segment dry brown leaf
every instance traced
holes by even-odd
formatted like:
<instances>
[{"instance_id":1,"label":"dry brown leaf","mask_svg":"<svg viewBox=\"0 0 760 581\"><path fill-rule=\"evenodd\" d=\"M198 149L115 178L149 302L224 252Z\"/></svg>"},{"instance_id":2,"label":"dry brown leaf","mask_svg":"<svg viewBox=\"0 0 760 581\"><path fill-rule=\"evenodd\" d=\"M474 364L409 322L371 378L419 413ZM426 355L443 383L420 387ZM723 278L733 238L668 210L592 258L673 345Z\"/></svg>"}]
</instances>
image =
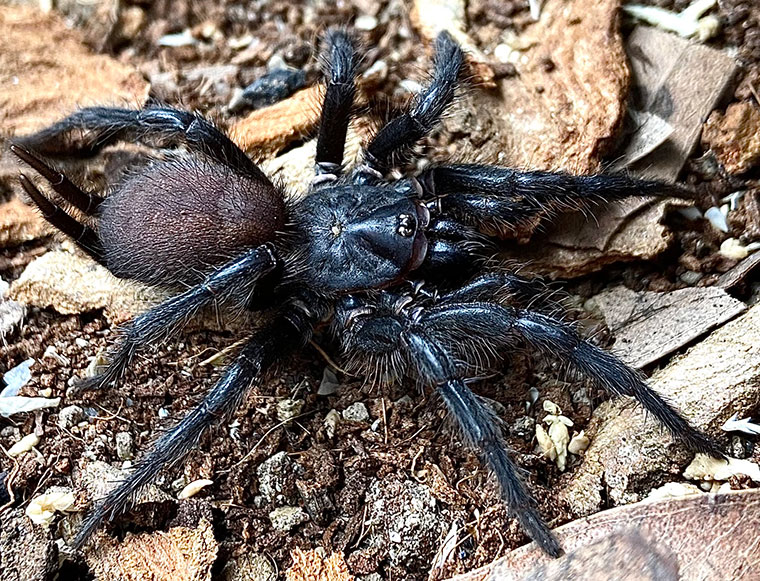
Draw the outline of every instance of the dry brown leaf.
<instances>
[{"instance_id":1,"label":"dry brown leaf","mask_svg":"<svg viewBox=\"0 0 760 581\"><path fill-rule=\"evenodd\" d=\"M626 398L603 403L595 410L592 423L598 425L595 435L592 428L591 444L585 454L583 463L562 492L562 497L574 514L581 516L596 512L607 502L621 504L638 501L646 490L642 483L660 484L663 474L680 473L692 457L681 444L676 443L656 419L646 414L639 405ZM726 420L737 412L741 418L750 415L760 404L760 306L755 306L743 315L711 333L708 337L653 375L649 383L654 390L662 394L696 427L709 433L717 433Z\"/></svg>"},{"instance_id":2,"label":"dry brown leaf","mask_svg":"<svg viewBox=\"0 0 760 581\"><path fill-rule=\"evenodd\" d=\"M296 549L291 554L294 563L285 573L287 581L354 581L355 577L351 575L345 562L344 554L334 552L325 558L324 551L317 549L306 552Z\"/></svg>"},{"instance_id":3,"label":"dry brown leaf","mask_svg":"<svg viewBox=\"0 0 760 581\"><path fill-rule=\"evenodd\" d=\"M202 581L211 579L211 568L216 558L217 545L211 524L205 519L201 519L196 528L174 527L165 532L158 532L135 535L129 535L121 542L102 533L92 545L92 549L85 554L85 559L97 580L144 581Z\"/></svg>"},{"instance_id":4,"label":"dry brown leaf","mask_svg":"<svg viewBox=\"0 0 760 581\"><path fill-rule=\"evenodd\" d=\"M703 145L711 149L727 172L735 174L743 173L760 162L760 108L749 102L742 102L729 105L724 114L719 111L714 111L710 116L704 126L702 137Z\"/></svg>"},{"instance_id":5,"label":"dry brown leaf","mask_svg":"<svg viewBox=\"0 0 760 581\"><path fill-rule=\"evenodd\" d=\"M20 135L35 131L59 119L79 106L98 105L114 105L141 106L147 98L149 85L136 70L107 56L94 54L84 46L81 35L76 31L67 28L62 18L53 13L44 14L37 9L25 6L6 6L0 10L0 128L3 133Z\"/></svg>"},{"instance_id":6,"label":"dry brown leaf","mask_svg":"<svg viewBox=\"0 0 760 581\"><path fill-rule=\"evenodd\" d=\"M746 310L746 305L718 288L686 288L667 293L637 292L621 286L608 290L594 298L616 340L613 350L623 361L635 368L641 368L658 360Z\"/></svg>"},{"instance_id":7,"label":"dry brown leaf","mask_svg":"<svg viewBox=\"0 0 760 581\"><path fill-rule=\"evenodd\" d=\"M690 579L748 581L755 579L760 562L760 545L757 541L757 531L760 526L760 491L749 490L720 495L704 495L642 503L610 510L564 525L555 531L567 556L555 561L544 554L533 544L517 549L485 568L453 578L449 581L558 581L568 579L599 581L612 579L649 580Z\"/></svg>"},{"instance_id":8,"label":"dry brown leaf","mask_svg":"<svg viewBox=\"0 0 760 581\"><path fill-rule=\"evenodd\" d=\"M548 228L547 233L534 236L533 241L510 253L512 258L529 262L532 271L555 278L570 278L582 276L618 261L649 260L666 250L672 241L673 235L662 222L667 212L674 207L686 207L686 203L679 200L667 200L657 201L635 198L605 205L593 210L593 216L578 212L564 215L554 220Z\"/></svg>"}]
</instances>

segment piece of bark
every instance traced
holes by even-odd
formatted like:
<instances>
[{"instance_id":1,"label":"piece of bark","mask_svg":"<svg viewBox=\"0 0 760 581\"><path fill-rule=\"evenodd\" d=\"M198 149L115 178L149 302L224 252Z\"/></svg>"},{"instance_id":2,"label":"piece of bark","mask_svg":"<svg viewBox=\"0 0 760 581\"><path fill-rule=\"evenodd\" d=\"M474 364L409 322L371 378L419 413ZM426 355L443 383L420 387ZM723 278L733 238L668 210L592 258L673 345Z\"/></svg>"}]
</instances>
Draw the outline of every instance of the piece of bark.
<instances>
[{"instance_id":1,"label":"piece of bark","mask_svg":"<svg viewBox=\"0 0 760 581\"><path fill-rule=\"evenodd\" d=\"M668 474L679 474L693 456L666 431L658 421L632 400L620 398L600 405L594 412L590 430L591 444L585 453L583 462L561 494L573 514L583 516L598 511L605 503L622 504L637 501L650 489L661 484ZM717 330L652 376L648 385L668 399L693 426L710 434L718 434L725 421L735 413L742 417L752 414L760 403L760 306L754 306L748 312Z\"/></svg>"},{"instance_id":2,"label":"piece of bark","mask_svg":"<svg viewBox=\"0 0 760 581\"><path fill-rule=\"evenodd\" d=\"M25 204L15 197L7 202L0 204L0 248L7 247L13 247L42 237L51 233L52 229L33 208Z\"/></svg>"},{"instance_id":3,"label":"piece of bark","mask_svg":"<svg viewBox=\"0 0 760 581\"><path fill-rule=\"evenodd\" d=\"M724 113L714 110L703 127L702 142L704 146L712 151L728 173L739 174L745 172L760 163L760 108L749 102L731 103Z\"/></svg>"},{"instance_id":4,"label":"piece of bark","mask_svg":"<svg viewBox=\"0 0 760 581\"><path fill-rule=\"evenodd\" d=\"M55 543L51 534L46 528L34 526L21 508L13 508L5 507L0 514L0 580L5 581L46 581L53 578L58 567Z\"/></svg>"},{"instance_id":5,"label":"piece of bark","mask_svg":"<svg viewBox=\"0 0 760 581\"><path fill-rule=\"evenodd\" d=\"M499 138L503 156L499 162L513 167L568 171L572 173L587 173L600 170L600 159L607 153L622 123L629 76L622 40L618 27L619 0L568 3L562 0L548 0L543 7L540 21L520 35L520 45L529 47L516 65L519 75L502 80L499 84L502 96Z\"/></svg>"},{"instance_id":6,"label":"piece of bark","mask_svg":"<svg viewBox=\"0 0 760 581\"><path fill-rule=\"evenodd\" d=\"M91 543L93 548L85 553L85 558L97 581L116 579L127 581L203 581L211 579L211 568L216 558L218 546L213 533L213 529L208 520L202 519L196 528L174 527L165 532L161 531L136 535L128 534L122 542L103 533L98 534L97 543Z\"/></svg>"},{"instance_id":7,"label":"piece of bark","mask_svg":"<svg viewBox=\"0 0 760 581\"><path fill-rule=\"evenodd\" d=\"M639 140L633 139L622 153L622 158L636 160L624 166L638 177L674 182L697 142L705 119L729 90L738 70L736 61L726 53L651 27L638 26L626 40L626 51L630 60L632 87L631 106L634 110L656 116L672 126L673 130L666 140L646 156L632 155L631 149ZM638 129L647 130L646 125Z\"/></svg>"},{"instance_id":8,"label":"piece of bark","mask_svg":"<svg viewBox=\"0 0 760 581\"><path fill-rule=\"evenodd\" d=\"M94 54L84 46L80 32L67 28L62 18L54 13L45 14L37 9L26 6L4 6L0 12L0 128L3 133L19 135L30 133L52 123L81 106L104 105L139 107L147 100L149 85L136 70L107 56Z\"/></svg>"},{"instance_id":9,"label":"piece of bark","mask_svg":"<svg viewBox=\"0 0 760 581\"><path fill-rule=\"evenodd\" d=\"M254 111L233 125L230 130L230 137L245 151L259 160L276 154L290 143L315 131L318 125L320 116L320 107L324 92L324 87L316 85L299 91L289 98L273 105Z\"/></svg>"},{"instance_id":10,"label":"piece of bark","mask_svg":"<svg viewBox=\"0 0 760 581\"><path fill-rule=\"evenodd\" d=\"M760 526L760 490L747 490L717 495L708 494L640 503L605 511L560 527L554 531L567 555L555 561L543 553L533 543L517 549L484 568L449 579L453 581L558 581L569 579L582 579L586 581L628 580L713 579L751 580L760 566L760 545L757 541L757 531Z\"/></svg>"},{"instance_id":11,"label":"piece of bark","mask_svg":"<svg viewBox=\"0 0 760 581\"><path fill-rule=\"evenodd\" d=\"M745 311L747 305L717 288L686 288L667 293L645 292L638 293L625 287L619 286L595 296L593 300L598 305L615 340L613 352L629 365L635 368L641 368L662 358Z\"/></svg>"}]
</instances>

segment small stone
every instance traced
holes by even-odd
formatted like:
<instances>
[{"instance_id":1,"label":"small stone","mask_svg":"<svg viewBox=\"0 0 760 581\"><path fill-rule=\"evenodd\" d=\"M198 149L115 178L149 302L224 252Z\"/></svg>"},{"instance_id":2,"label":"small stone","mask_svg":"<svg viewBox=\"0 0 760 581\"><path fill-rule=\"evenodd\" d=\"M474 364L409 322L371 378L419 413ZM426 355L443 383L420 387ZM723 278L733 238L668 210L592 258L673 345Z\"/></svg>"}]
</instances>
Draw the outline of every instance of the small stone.
<instances>
[{"instance_id":1,"label":"small stone","mask_svg":"<svg viewBox=\"0 0 760 581\"><path fill-rule=\"evenodd\" d=\"M691 271L686 271L679 276L681 281L688 285L692 286L699 282L703 276L702 274L697 272Z\"/></svg>"},{"instance_id":2,"label":"small stone","mask_svg":"<svg viewBox=\"0 0 760 581\"><path fill-rule=\"evenodd\" d=\"M287 506L283 506L274 510L269 513L270 520L274 529L283 532L288 532L293 528L307 521L308 517L301 507Z\"/></svg>"},{"instance_id":3,"label":"small stone","mask_svg":"<svg viewBox=\"0 0 760 581\"><path fill-rule=\"evenodd\" d=\"M165 419L169 417L171 413L167 409L162 407L158 410L157 414L160 419Z\"/></svg>"},{"instance_id":4,"label":"small stone","mask_svg":"<svg viewBox=\"0 0 760 581\"><path fill-rule=\"evenodd\" d=\"M70 405L61 409L58 414L57 426L64 430L69 430L80 422L85 419L85 413L82 407L75 405Z\"/></svg>"},{"instance_id":5,"label":"small stone","mask_svg":"<svg viewBox=\"0 0 760 581\"><path fill-rule=\"evenodd\" d=\"M277 402L277 417L282 422L288 423L300 414L303 408L305 402L301 399L291 399L286 398Z\"/></svg>"},{"instance_id":6,"label":"small stone","mask_svg":"<svg viewBox=\"0 0 760 581\"><path fill-rule=\"evenodd\" d=\"M347 408L342 412L342 416L346 421L361 422L367 422L370 418L369 411L363 402L356 402Z\"/></svg>"},{"instance_id":7,"label":"small stone","mask_svg":"<svg viewBox=\"0 0 760 581\"><path fill-rule=\"evenodd\" d=\"M298 90L304 87L306 79L305 72L301 70L288 68L278 68L261 77L245 88L241 97L255 110L284 100Z\"/></svg>"},{"instance_id":8,"label":"small stone","mask_svg":"<svg viewBox=\"0 0 760 581\"><path fill-rule=\"evenodd\" d=\"M358 16L355 20L354 26L357 30L368 31L374 30L377 26L378 22L377 18L371 15L366 14Z\"/></svg>"},{"instance_id":9,"label":"small stone","mask_svg":"<svg viewBox=\"0 0 760 581\"><path fill-rule=\"evenodd\" d=\"M221 576L222 581L274 581L277 577L277 572L271 560L266 555L259 553L245 553L238 558L230 560L222 571Z\"/></svg>"},{"instance_id":10,"label":"small stone","mask_svg":"<svg viewBox=\"0 0 760 581\"><path fill-rule=\"evenodd\" d=\"M89 344L89 342L85 339L81 337L77 337L76 339L75 337L75 343L78 347L82 348L86 348Z\"/></svg>"},{"instance_id":11,"label":"small stone","mask_svg":"<svg viewBox=\"0 0 760 581\"><path fill-rule=\"evenodd\" d=\"M510 433L527 441L530 441L533 437L535 431L536 421L535 419L529 416L521 416L515 420L511 427L511 431Z\"/></svg>"},{"instance_id":12,"label":"small stone","mask_svg":"<svg viewBox=\"0 0 760 581\"><path fill-rule=\"evenodd\" d=\"M261 463L257 469L257 473L259 480L259 492L269 504L286 504L297 500L297 492L295 482L295 464L285 452L279 452Z\"/></svg>"},{"instance_id":13,"label":"small stone","mask_svg":"<svg viewBox=\"0 0 760 581\"><path fill-rule=\"evenodd\" d=\"M123 431L116 433L115 440L117 456L122 460L131 460L133 457L133 436L128 432Z\"/></svg>"}]
</instances>

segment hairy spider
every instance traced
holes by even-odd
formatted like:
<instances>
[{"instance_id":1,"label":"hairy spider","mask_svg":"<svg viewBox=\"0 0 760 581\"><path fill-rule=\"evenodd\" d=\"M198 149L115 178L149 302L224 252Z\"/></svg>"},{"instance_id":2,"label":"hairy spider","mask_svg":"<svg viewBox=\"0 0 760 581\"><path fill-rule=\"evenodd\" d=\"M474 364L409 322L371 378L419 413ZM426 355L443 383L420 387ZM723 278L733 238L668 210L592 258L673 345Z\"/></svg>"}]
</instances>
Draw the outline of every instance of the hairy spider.
<instances>
[{"instance_id":1,"label":"hairy spider","mask_svg":"<svg viewBox=\"0 0 760 581\"><path fill-rule=\"evenodd\" d=\"M88 382L87 387L101 388L119 381L139 348L174 335L190 317L217 300L261 311L267 324L253 333L200 405L157 441L125 480L92 510L74 542L79 548L104 520L123 510L134 493L195 446L204 431L233 412L250 386L282 359L306 345L315 327L327 322L351 364L368 372L378 369L391 378L410 374L438 392L462 433L497 478L505 504L530 537L552 556L560 555L560 546L539 514L506 449L499 423L487 406L467 387L465 379L522 344L541 357L552 357L613 394L633 397L691 450L722 456L719 444L697 430L623 362L579 336L575 329L535 303L540 286L503 268L486 268L485 250L493 240L489 233L514 229L548 207L581 206L590 200L612 201L631 196L674 194L674 187L619 175L573 175L472 164L442 165L392 182L385 179L399 153L404 153L432 130L451 102L464 69L464 52L446 32L436 38L432 79L405 113L386 124L365 147L362 162L348 172L342 167L344 146L355 90L356 53L350 35L337 29L326 33L326 88L316 149L315 173L308 196L292 203L234 143L201 116L164 106L142 109L86 108L12 146L14 153L41 174L65 203L51 202L21 173L21 184L47 220L116 276L184 291L137 317L126 327L104 373ZM37 156L90 155L117 141L134 141L162 147L184 146L187 152L134 170L105 197L85 192ZM96 221L96 227L64 210L67 203Z\"/></svg>"}]
</instances>

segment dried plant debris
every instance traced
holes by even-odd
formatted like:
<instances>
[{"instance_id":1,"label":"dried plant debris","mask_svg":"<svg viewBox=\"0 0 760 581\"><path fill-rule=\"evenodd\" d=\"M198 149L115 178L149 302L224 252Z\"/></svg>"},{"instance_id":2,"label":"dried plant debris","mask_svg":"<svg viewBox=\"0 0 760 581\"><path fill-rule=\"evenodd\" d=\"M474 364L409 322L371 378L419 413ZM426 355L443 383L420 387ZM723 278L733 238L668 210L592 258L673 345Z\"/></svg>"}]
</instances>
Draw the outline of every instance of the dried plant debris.
<instances>
[{"instance_id":1,"label":"dried plant debris","mask_svg":"<svg viewBox=\"0 0 760 581\"><path fill-rule=\"evenodd\" d=\"M662 222L670 209L686 206L685 202L678 200L655 201L642 199L631 199L594 210L593 217L581 212L564 214L548 225L545 234L536 235L531 243L506 253L508 257L521 262L530 261L532 271L554 278L572 278L582 276L599 270L606 265L621 261L642 260L651 260L666 250L674 239L673 233Z\"/></svg>"},{"instance_id":2,"label":"dried plant debris","mask_svg":"<svg viewBox=\"0 0 760 581\"><path fill-rule=\"evenodd\" d=\"M648 487L661 485L662 475L681 471L692 458L656 422L626 400L621 399L603 403L594 411L592 423L597 425L596 434L584 456L584 460L561 495L575 515L582 516L598 511L605 502L620 504L639 500ZM715 434L733 413L744 415L760 406L760 306L754 306L748 312L717 330L652 376L650 383L655 390L664 395L699 429Z\"/></svg>"},{"instance_id":3,"label":"dried plant debris","mask_svg":"<svg viewBox=\"0 0 760 581\"><path fill-rule=\"evenodd\" d=\"M659 360L704 334L744 312L747 308L744 303L731 297L723 290L716 288L686 288L667 293L639 292L620 286L606 291L592 298L593 303L599 308L615 338L614 353L634 368L641 368Z\"/></svg>"},{"instance_id":4,"label":"dried plant debris","mask_svg":"<svg viewBox=\"0 0 760 581\"><path fill-rule=\"evenodd\" d=\"M697 142L704 121L717 104L738 71L736 61L725 52L688 42L674 35L639 25L626 40L626 51L630 60L632 82L631 93L631 106L635 111L659 118L673 128L664 141L635 134L639 132L663 131L657 124L643 123L634 128L632 139L619 158L624 161L615 167L624 167L640 177L659 179L674 182ZM641 142L655 144L654 149L642 156ZM695 78L701 79L697 84Z\"/></svg>"},{"instance_id":5,"label":"dried plant debris","mask_svg":"<svg viewBox=\"0 0 760 581\"><path fill-rule=\"evenodd\" d=\"M655 6L648 6L637 4L626 4L622 7L624 12L634 18L665 30L675 33L684 38L695 38L702 42L709 40L719 33L721 23L719 17L714 14L706 14L714 8L717 8L718 0L696 0L681 12L674 12Z\"/></svg>"},{"instance_id":6,"label":"dried plant debris","mask_svg":"<svg viewBox=\"0 0 760 581\"><path fill-rule=\"evenodd\" d=\"M180 526L165 531L135 535L128 534L122 542L101 533L84 556L97 581L116 579L126 581L205 581L211 579L211 568L217 556L217 543L214 537L212 525L205 519L201 519L195 528Z\"/></svg>"},{"instance_id":7,"label":"dried plant debris","mask_svg":"<svg viewBox=\"0 0 760 581\"><path fill-rule=\"evenodd\" d=\"M292 553L293 564L285 573L285 580L290 581L354 581L355 577L351 575L342 553L332 553L327 557L324 550L320 548L305 552L297 549Z\"/></svg>"},{"instance_id":8,"label":"dried plant debris","mask_svg":"<svg viewBox=\"0 0 760 581\"><path fill-rule=\"evenodd\" d=\"M713 458L703 454L697 454L693 461L688 465L684 471L684 477L691 480L712 481L726 481L735 476L740 475L746 475L754 481L760 483L760 465L750 461L732 458L722 459Z\"/></svg>"},{"instance_id":9,"label":"dried plant debris","mask_svg":"<svg viewBox=\"0 0 760 581\"><path fill-rule=\"evenodd\" d=\"M533 545L522 547L482 569L453 578L449 581L558 581L571 578L597 581L608 580L613 570L615 579L675 580L698 579L741 579L749 581L760 566L760 546L757 542L757 530L760 525L760 490L747 490L720 495L702 495L640 503L605 511L560 527L554 531L567 555L554 562Z\"/></svg>"},{"instance_id":10,"label":"dried plant debris","mask_svg":"<svg viewBox=\"0 0 760 581\"><path fill-rule=\"evenodd\" d=\"M27 506L25 513L34 524L47 527L51 524L57 512L60 513L67 511L74 505L75 497L71 489L62 487L56 487L49 490L44 494L34 497Z\"/></svg>"},{"instance_id":11,"label":"dried plant debris","mask_svg":"<svg viewBox=\"0 0 760 581\"><path fill-rule=\"evenodd\" d=\"M702 134L702 145L713 152L726 171L732 174L741 174L756 166L760 161L760 107L752 102L741 102L730 104L724 113L717 110L710 115L705 124Z\"/></svg>"}]
</instances>

